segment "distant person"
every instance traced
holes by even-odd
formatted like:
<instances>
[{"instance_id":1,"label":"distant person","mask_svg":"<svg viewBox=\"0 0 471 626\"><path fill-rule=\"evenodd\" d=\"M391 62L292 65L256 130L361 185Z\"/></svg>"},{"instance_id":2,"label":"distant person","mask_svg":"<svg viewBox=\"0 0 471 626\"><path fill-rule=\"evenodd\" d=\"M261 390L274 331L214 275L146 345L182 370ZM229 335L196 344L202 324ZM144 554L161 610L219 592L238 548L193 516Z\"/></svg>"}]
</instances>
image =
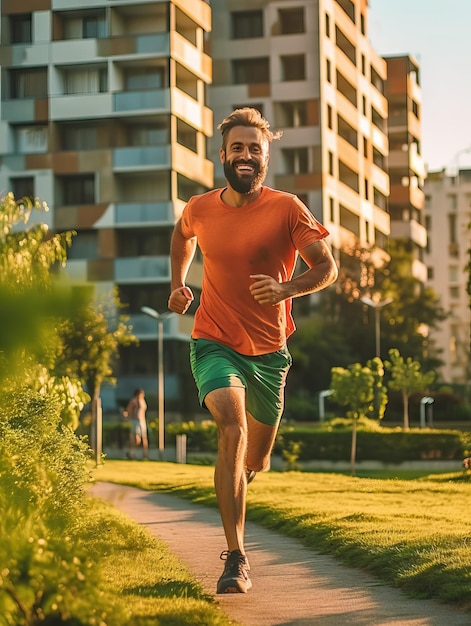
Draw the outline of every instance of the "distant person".
<instances>
[{"instance_id":1,"label":"distant person","mask_svg":"<svg viewBox=\"0 0 471 626\"><path fill-rule=\"evenodd\" d=\"M215 488L227 544L220 557L226 564L217 585L217 593L247 592L252 585L249 575L250 569L244 546L247 483L259 472L267 469L283 409L285 380L292 360L285 343L295 328L291 313L292 298L320 291L337 279L337 268L329 247L324 240L328 233L297 196L263 186L268 167L270 143L281 134L272 132L269 124L255 108L244 108L233 111L219 126L222 136L220 158L228 186L191 197L174 229L171 243L172 289L168 303L169 310L181 314L185 313L193 300L193 295L185 281L198 243L204 264L201 299L195 317L190 346L190 358L201 405L210 411L218 427L218 455L215 470ZM309 268L298 276L293 276L298 254Z\"/></svg>"},{"instance_id":2,"label":"distant person","mask_svg":"<svg viewBox=\"0 0 471 626\"><path fill-rule=\"evenodd\" d=\"M130 420L130 440L129 442L130 448L127 454L128 458L133 459L135 450L142 445L143 460L148 458L148 441L146 417L147 405L145 398L145 393L143 389L136 389L133 396L129 402L127 407L123 412L123 416Z\"/></svg>"}]
</instances>

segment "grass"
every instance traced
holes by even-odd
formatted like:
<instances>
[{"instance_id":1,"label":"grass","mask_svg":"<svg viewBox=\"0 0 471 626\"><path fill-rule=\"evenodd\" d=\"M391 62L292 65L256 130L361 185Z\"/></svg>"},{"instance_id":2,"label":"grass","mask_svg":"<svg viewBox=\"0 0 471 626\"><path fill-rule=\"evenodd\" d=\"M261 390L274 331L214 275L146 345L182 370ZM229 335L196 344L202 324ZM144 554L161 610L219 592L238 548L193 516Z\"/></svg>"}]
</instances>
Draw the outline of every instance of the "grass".
<instances>
[{"instance_id":1,"label":"grass","mask_svg":"<svg viewBox=\"0 0 471 626\"><path fill-rule=\"evenodd\" d=\"M228 626L236 624L226 616L216 604L211 596L207 595L196 582L186 567L170 552L165 544L151 536L147 530L140 527L110 505L96 499L88 526L87 546L92 554L102 556L97 559L101 570L102 592L109 600L109 604L113 607L112 626Z\"/></svg>"},{"instance_id":2,"label":"grass","mask_svg":"<svg viewBox=\"0 0 471 626\"><path fill-rule=\"evenodd\" d=\"M258 474L248 493L248 519L300 540L310 548L335 555L349 565L366 570L388 583L400 587L414 597L433 598L471 612L471 535L469 521L471 506L471 485L462 474L434 475L408 480L351 477L339 474L296 472ZM94 473L97 480L110 481L173 494L207 506L216 506L213 484L213 468L209 467L158 462L140 463L125 461L108 461Z\"/></svg>"}]
</instances>

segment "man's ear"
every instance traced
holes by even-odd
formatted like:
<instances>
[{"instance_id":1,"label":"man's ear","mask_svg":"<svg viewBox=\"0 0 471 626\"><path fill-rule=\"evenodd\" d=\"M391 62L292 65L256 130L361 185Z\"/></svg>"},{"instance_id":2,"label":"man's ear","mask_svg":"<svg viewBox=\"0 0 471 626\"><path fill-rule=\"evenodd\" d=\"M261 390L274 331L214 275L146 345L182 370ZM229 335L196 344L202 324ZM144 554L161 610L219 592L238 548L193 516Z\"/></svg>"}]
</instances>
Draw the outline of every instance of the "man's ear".
<instances>
[{"instance_id":1,"label":"man's ear","mask_svg":"<svg viewBox=\"0 0 471 626\"><path fill-rule=\"evenodd\" d=\"M225 150L224 148L220 148L219 154L221 163L223 164L225 161L226 155Z\"/></svg>"}]
</instances>

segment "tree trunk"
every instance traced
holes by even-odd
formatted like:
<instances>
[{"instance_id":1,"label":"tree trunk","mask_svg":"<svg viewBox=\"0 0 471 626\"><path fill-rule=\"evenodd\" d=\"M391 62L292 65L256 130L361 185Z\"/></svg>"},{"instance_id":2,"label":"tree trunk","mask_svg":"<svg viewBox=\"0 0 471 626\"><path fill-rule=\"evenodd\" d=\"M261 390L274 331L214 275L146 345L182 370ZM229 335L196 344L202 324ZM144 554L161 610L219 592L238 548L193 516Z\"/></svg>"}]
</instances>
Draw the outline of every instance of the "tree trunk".
<instances>
[{"instance_id":1,"label":"tree trunk","mask_svg":"<svg viewBox=\"0 0 471 626\"><path fill-rule=\"evenodd\" d=\"M409 430L410 426L409 425L409 407L408 402L409 396L410 395L405 392L402 393L403 401L403 412L404 426L404 430Z\"/></svg>"},{"instance_id":2,"label":"tree trunk","mask_svg":"<svg viewBox=\"0 0 471 626\"><path fill-rule=\"evenodd\" d=\"M357 421L355 417L353 420L352 430L351 453L351 475L355 477L356 448L357 430Z\"/></svg>"},{"instance_id":3,"label":"tree trunk","mask_svg":"<svg viewBox=\"0 0 471 626\"><path fill-rule=\"evenodd\" d=\"M98 441L99 437L97 435L97 419L98 411L102 408L99 407L100 393L100 387L93 387L93 393L91 397L91 427L90 446L94 451L96 455L98 453L97 446Z\"/></svg>"}]
</instances>

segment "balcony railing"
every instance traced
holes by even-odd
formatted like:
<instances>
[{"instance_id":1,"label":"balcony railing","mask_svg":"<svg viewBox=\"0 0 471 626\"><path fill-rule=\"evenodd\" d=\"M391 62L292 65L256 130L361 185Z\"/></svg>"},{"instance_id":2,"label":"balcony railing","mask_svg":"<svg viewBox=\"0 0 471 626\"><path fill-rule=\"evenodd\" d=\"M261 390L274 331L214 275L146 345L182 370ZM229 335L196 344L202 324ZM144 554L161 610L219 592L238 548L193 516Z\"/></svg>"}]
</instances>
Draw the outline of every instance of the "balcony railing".
<instances>
[{"instance_id":1,"label":"balcony railing","mask_svg":"<svg viewBox=\"0 0 471 626\"><path fill-rule=\"evenodd\" d=\"M139 257L121 258L115 259L115 281L119 283L146 282L152 282L166 280L170 280L170 259L166 256L157 256L153 257Z\"/></svg>"},{"instance_id":2,"label":"balcony railing","mask_svg":"<svg viewBox=\"0 0 471 626\"><path fill-rule=\"evenodd\" d=\"M113 168L131 168L157 166L169 166L171 162L171 153L170 148L167 144L166 146L152 146L134 147L118 148L113 151Z\"/></svg>"},{"instance_id":3,"label":"balcony railing","mask_svg":"<svg viewBox=\"0 0 471 626\"><path fill-rule=\"evenodd\" d=\"M172 223L175 221L173 207L172 203L168 202L161 202L157 203L117 203L115 209L115 221L117 225L121 225L137 223Z\"/></svg>"},{"instance_id":4,"label":"balcony railing","mask_svg":"<svg viewBox=\"0 0 471 626\"><path fill-rule=\"evenodd\" d=\"M168 89L151 90L116 92L113 98L113 108L114 112L134 111L143 110L152 110L159 109L168 111L170 106Z\"/></svg>"}]
</instances>

